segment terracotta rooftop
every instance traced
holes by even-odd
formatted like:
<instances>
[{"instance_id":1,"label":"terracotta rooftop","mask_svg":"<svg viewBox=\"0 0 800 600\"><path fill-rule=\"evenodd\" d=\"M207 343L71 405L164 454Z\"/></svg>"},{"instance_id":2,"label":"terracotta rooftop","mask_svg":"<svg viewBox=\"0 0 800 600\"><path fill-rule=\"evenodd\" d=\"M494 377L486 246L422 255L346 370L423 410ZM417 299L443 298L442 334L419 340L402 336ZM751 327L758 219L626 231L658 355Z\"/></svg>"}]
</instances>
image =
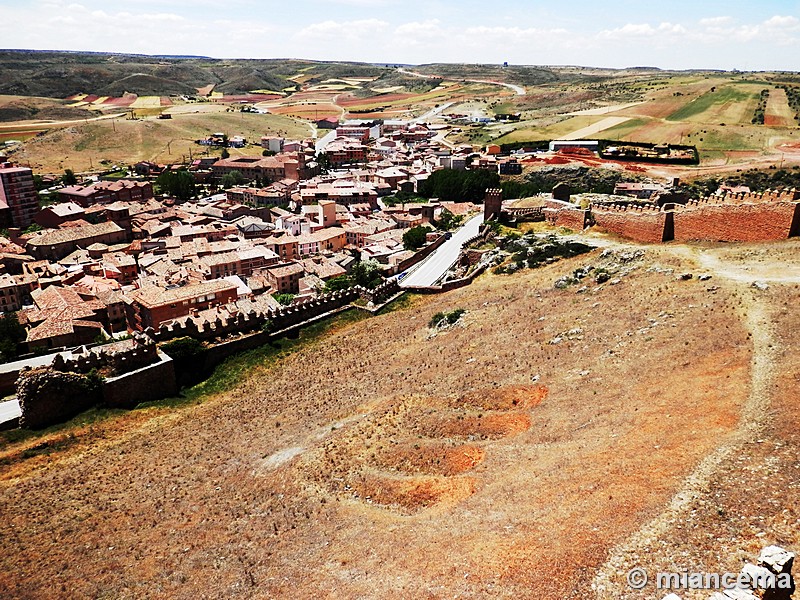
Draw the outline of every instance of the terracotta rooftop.
<instances>
[{"instance_id":1,"label":"terracotta rooftop","mask_svg":"<svg viewBox=\"0 0 800 600\"><path fill-rule=\"evenodd\" d=\"M229 291L236 291L236 286L223 280L213 280L176 288L168 289L152 286L146 287L131 293L130 298L149 308L180 302L203 296Z\"/></svg>"},{"instance_id":2,"label":"terracotta rooftop","mask_svg":"<svg viewBox=\"0 0 800 600\"><path fill-rule=\"evenodd\" d=\"M92 224L64 229L60 229L44 233L30 240L28 244L36 247L56 245L73 242L77 242L95 237L125 231L112 221L98 224Z\"/></svg>"}]
</instances>

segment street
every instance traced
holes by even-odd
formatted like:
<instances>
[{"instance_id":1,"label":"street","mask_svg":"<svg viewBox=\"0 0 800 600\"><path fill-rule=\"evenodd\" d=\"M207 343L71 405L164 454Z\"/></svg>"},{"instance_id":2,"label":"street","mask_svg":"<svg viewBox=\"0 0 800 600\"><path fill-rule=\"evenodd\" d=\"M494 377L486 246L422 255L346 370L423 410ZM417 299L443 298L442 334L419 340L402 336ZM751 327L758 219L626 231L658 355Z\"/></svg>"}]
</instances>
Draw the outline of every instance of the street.
<instances>
[{"instance_id":1,"label":"street","mask_svg":"<svg viewBox=\"0 0 800 600\"><path fill-rule=\"evenodd\" d=\"M432 285L441 278L456 261L458 257L464 242L478 234L483 220L483 212L472 218L430 256L417 266L407 275L401 274L400 287L424 287Z\"/></svg>"}]
</instances>

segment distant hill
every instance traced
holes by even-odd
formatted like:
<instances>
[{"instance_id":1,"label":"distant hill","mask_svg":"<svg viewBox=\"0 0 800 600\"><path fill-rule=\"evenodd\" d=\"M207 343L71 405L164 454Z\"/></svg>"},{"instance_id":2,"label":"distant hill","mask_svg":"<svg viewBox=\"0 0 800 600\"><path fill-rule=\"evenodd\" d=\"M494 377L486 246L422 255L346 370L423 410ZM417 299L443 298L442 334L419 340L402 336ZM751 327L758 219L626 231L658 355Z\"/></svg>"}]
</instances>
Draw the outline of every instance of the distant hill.
<instances>
[{"instance_id":1,"label":"distant hill","mask_svg":"<svg viewBox=\"0 0 800 600\"><path fill-rule=\"evenodd\" d=\"M64 98L79 93L118 96L126 92L142 95L162 95L195 94L198 88L213 84L215 90L230 94L245 93L258 89L281 90L296 84L289 79L302 72L306 74L305 81L311 83L337 77L378 77L388 69L361 63L332 63L285 59L258 60L167 57L105 53L58 52L15 50L0 50L0 95L14 95Z\"/></svg>"}]
</instances>

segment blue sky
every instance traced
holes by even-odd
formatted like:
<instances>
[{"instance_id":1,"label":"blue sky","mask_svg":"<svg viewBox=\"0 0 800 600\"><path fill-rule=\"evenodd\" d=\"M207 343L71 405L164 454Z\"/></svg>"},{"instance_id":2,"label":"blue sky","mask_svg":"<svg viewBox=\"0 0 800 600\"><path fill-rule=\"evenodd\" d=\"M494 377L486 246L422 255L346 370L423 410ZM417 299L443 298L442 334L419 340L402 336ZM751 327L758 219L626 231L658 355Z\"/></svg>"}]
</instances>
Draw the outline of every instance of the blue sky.
<instances>
[{"instance_id":1,"label":"blue sky","mask_svg":"<svg viewBox=\"0 0 800 600\"><path fill-rule=\"evenodd\" d=\"M0 0L0 47L127 52L149 54L188 54L218 57L257 58L285 57L394 63L469 62L616 67L647 66L682 69L701 68L756 70L800 70L800 1L791 1L581 0L562 1L482 0L303 0L298 2L242 0L227 2L216 0L135 0L124 2L85 0Z\"/></svg>"}]
</instances>

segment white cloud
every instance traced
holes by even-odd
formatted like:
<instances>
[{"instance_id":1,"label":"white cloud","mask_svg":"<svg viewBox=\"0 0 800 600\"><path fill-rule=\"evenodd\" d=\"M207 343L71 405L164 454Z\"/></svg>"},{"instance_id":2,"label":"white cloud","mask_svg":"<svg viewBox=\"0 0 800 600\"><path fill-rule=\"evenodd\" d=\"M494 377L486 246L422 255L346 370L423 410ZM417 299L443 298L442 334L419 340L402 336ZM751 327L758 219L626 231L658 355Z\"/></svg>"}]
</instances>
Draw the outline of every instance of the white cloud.
<instances>
[{"instance_id":1,"label":"white cloud","mask_svg":"<svg viewBox=\"0 0 800 600\"><path fill-rule=\"evenodd\" d=\"M717 27L721 26L730 25L734 21L732 17L728 16L720 16L718 17L706 18L700 19L699 24L705 27Z\"/></svg>"}]
</instances>

